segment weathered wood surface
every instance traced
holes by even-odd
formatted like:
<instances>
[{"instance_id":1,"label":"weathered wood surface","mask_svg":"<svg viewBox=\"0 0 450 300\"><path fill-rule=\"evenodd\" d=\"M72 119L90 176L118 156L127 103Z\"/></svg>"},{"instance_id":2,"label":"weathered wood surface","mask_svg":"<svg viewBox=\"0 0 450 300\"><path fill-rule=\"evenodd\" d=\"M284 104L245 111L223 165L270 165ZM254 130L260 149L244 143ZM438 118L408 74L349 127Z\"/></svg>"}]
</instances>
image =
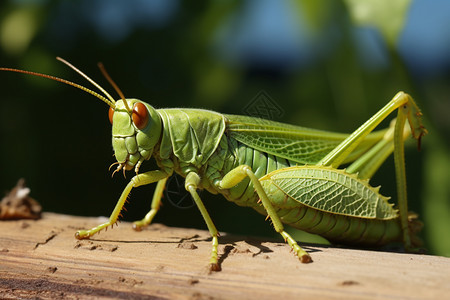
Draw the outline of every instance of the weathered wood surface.
<instances>
[{"instance_id":1,"label":"weathered wood surface","mask_svg":"<svg viewBox=\"0 0 450 300\"><path fill-rule=\"evenodd\" d=\"M296 260L286 244L224 234L219 238L222 272L209 273L207 267L211 247L208 232L199 230L172 228L156 224L141 232L134 232L129 223L124 223L89 240L77 241L73 233L78 229L91 227L99 223L100 219L44 213L41 220L0 221L0 299L30 298L37 299L151 299L155 298L180 299L372 299L450 299L450 258L422 255L403 254L345 249L315 245L304 247L313 254L314 263L302 264Z\"/></svg>"}]
</instances>

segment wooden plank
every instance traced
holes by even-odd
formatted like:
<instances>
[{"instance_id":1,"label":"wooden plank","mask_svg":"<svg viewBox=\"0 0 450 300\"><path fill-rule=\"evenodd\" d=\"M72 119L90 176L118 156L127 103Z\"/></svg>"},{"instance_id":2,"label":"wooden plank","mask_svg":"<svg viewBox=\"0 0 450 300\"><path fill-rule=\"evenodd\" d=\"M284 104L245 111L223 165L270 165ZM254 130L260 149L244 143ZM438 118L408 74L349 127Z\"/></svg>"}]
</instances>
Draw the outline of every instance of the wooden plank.
<instances>
[{"instance_id":1,"label":"wooden plank","mask_svg":"<svg viewBox=\"0 0 450 300\"><path fill-rule=\"evenodd\" d=\"M97 218L90 218L44 213L41 220L0 221L0 296L7 299L26 298L57 299L108 299L112 298L143 299L228 299L232 298L265 299L279 298L286 299L312 298L335 299L448 299L450 292L450 259L443 257L356 250L314 245L304 247L313 255L314 263L302 264L290 253L288 245L282 242L270 242L259 239L223 234L219 240L222 271L209 273L207 268L211 246L208 231L167 227L156 223L141 232L132 231L130 223L124 223L89 240L78 241L73 237L76 230L91 227L104 220Z\"/></svg>"}]
</instances>

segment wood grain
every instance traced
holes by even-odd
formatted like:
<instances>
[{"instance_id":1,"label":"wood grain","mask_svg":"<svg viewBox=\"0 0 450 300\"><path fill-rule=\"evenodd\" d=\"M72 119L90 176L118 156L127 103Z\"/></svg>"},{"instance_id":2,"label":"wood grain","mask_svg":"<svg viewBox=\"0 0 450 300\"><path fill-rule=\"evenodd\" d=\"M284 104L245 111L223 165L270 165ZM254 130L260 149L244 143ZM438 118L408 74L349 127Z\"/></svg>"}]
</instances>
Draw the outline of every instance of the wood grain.
<instances>
[{"instance_id":1,"label":"wood grain","mask_svg":"<svg viewBox=\"0 0 450 300\"><path fill-rule=\"evenodd\" d=\"M301 264L290 251L285 243L224 234L219 239L222 271L210 273L207 269L211 246L208 231L167 227L156 223L141 232L134 232L129 223L123 223L88 240L77 241L74 237L75 230L96 226L102 219L44 213L41 220L0 221L0 298L10 299L25 298L54 299L254 299L380 299L450 299L450 258L433 256L344 249L317 245L304 246L312 255L314 262L309 264Z\"/></svg>"}]
</instances>

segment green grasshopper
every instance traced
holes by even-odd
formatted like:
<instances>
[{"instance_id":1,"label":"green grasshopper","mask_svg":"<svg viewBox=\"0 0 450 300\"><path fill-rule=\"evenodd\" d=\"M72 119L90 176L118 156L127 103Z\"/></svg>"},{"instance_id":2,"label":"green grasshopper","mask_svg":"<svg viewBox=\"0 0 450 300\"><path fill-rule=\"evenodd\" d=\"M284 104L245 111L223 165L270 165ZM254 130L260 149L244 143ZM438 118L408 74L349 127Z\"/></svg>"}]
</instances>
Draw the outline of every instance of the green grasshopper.
<instances>
[{"instance_id":1,"label":"green grasshopper","mask_svg":"<svg viewBox=\"0 0 450 300\"><path fill-rule=\"evenodd\" d=\"M77 239L86 239L117 222L124 204L133 188L157 182L150 210L144 218L133 223L133 229L140 230L151 223L160 207L163 190L169 177L177 173L185 178L185 189L189 192L202 215L212 237L212 248L210 262L210 270L220 270L218 259L218 232L197 191L202 188L214 194L221 194L227 199L241 206L248 206L271 219L275 230L285 239L303 264L313 260L284 229L283 223L308 232L320 235L334 242L370 246L378 246L397 241L402 242L406 250L412 250L420 245L420 240L416 235L421 228L421 223L414 214L408 214L404 160L404 139L409 135L418 140L419 148L421 139L427 132L421 121L421 112L411 97L401 91L384 107L350 135L310 129L247 116L227 115L201 109L156 109L139 99L126 99L101 65L101 70L122 99L116 100L90 78L65 60L58 58L97 87L105 96L70 81L39 73L7 68L1 70L19 72L49 78L81 89L95 96L109 105L109 118L112 124L112 141L117 167L114 172L134 170L136 174L125 187L108 221L91 229L78 231L75 235ZM371 187L368 181L392 152L394 153L399 209L394 209L388 198L379 194L379 188ZM139 173L140 165L153 156L160 170ZM378 124L397 109L397 117L388 129L374 131ZM338 169L342 164L348 164L347 169Z\"/></svg>"}]
</instances>

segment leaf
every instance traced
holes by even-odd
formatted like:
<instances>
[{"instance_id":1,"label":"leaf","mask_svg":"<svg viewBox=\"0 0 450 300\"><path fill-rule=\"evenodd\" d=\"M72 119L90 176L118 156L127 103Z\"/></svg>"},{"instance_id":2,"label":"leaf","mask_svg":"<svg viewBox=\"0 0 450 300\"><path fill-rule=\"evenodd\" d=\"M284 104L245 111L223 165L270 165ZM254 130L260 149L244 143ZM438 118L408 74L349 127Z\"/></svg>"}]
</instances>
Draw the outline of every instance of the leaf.
<instances>
[{"instance_id":1,"label":"leaf","mask_svg":"<svg viewBox=\"0 0 450 300\"><path fill-rule=\"evenodd\" d=\"M398 0L394 1L390 0L344 0L344 1L348 7L352 20L356 25L365 26L373 26L379 30L389 45L395 45L398 37L404 26L411 0Z\"/></svg>"}]
</instances>

